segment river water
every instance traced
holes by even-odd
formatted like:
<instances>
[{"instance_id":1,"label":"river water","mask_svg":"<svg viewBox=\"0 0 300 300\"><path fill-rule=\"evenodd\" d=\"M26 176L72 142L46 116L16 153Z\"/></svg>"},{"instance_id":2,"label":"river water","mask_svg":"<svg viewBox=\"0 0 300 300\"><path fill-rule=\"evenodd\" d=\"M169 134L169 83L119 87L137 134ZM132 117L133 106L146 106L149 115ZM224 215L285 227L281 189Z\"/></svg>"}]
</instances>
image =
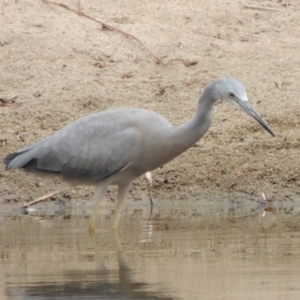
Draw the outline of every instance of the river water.
<instances>
[{"instance_id":1,"label":"river water","mask_svg":"<svg viewBox=\"0 0 300 300\"><path fill-rule=\"evenodd\" d=\"M1 263L0 276L0 299L167 299L221 299L226 300L245 299L300 299L300 229L299 214L284 210L269 209L264 212L264 208L237 208L223 209L220 205L211 209L196 206L189 207L187 203L174 206L156 206L151 216L148 207L125 210L118 231L109 230L110 212L101 216L95 235L88 235L88 214L80 212L38 212L25 215L13 210L7 210L1 213L0 244Z\"/></svg>"}]
</instances>

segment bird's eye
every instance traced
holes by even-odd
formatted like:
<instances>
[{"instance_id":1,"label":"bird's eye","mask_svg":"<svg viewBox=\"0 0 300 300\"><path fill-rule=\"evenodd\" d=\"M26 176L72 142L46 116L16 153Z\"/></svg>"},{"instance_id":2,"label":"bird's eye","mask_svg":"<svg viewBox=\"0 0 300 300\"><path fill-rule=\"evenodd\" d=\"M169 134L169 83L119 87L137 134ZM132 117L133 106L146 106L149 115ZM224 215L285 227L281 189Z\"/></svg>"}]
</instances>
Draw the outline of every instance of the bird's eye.
<instances>
[{"instance_id":1,"label":"bird's eye","mask_svg":"<svg viewBox=\"0 0 300 300\"><path fill-rule=\"evenodd\" d=\"M228 96L232 98L236 96L235 95L233 92L229 92L228 95Z\"/></svg>"}]
</instances>

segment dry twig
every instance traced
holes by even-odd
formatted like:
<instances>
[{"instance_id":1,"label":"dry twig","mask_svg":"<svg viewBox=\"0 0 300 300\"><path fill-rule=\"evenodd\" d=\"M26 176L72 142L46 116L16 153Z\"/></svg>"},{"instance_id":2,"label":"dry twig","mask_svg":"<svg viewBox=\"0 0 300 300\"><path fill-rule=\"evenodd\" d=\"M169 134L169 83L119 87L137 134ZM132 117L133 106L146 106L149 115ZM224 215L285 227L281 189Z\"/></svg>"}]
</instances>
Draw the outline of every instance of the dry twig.
<instances>
[{"instance_id":1,"label":"dry twig","mask_svg":"<svg viewBox=\"0 0 300 300\"><path fill-rule=\"evenodd\" d=\"M52 193L45 195L34 200L27 203L24 203L22 208L29 208L29 207L34 205L40 202L45 201L57 194L61 192L59 191L59 190Z\"/></svg>"},{"instance_id":2,"label":"dry twig","mask_svg":"<svg viewBox=\"0 0 300 300\"><path fill-rule=\"evenodd\" d=\"M82 12L71 8L68 6L64 4L52 1L46 0L44 0L42 1L48 4L52 4L58 6L59 6L65 9L73 12L77 14L93 21L102 25L104 29L107 29L119 32L126 36L127 37L132 39L136 41L148 52L160 63L166 65L162 60L151 52L138 38L133 35L122 30L107 24L94 18L89 16Z\"/></svg>"},{"instance_id":3,"label":"dry twig","mask_svg":"<svg viewBox=\"0 0 300 300\"><path fill-rule=\"evenodd\" d=\"M244 5L244 8L248 9L257 10L272 11L277 12L281 12L281 10L279 9L269 7L265 7L255 6Z\"/></svg>"}]
</instances>

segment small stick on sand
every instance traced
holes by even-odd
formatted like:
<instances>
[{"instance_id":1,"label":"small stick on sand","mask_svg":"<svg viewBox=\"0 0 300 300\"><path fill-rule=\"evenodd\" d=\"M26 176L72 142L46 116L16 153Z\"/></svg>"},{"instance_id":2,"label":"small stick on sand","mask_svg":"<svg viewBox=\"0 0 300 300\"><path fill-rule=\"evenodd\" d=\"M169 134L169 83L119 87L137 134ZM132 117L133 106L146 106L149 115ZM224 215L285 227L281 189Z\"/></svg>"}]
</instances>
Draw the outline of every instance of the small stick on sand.
<instances>
[{"instance_id":1,"label":"small stick on sand","mask_svg":"<svg viewBox=\"0 0 300 300\"><path fill-rule=\"evenodd\" d=\"M151 52L138 38L133 35L122 30L107 24L92 17L91 17L80 11L75 10L64 4L51 1L47 0L44 0L42 1L48 4L51 4L62 7L63 8L73 12L77 14L100 24L104 27L102 28L108 29L119 32L126 36L127 37L132 39L136 41L141 45L142 45L145 50L149 53L160 63L164 65L166 65L162 60Z\"/></svg>"},{"instance_id":2,"label":"small stick on sand","mask_svg":"<svg viewBox=\"0 0 300 300\"><path fill-rule=\"evenodd\" d=\"M244 8L249 9L257 10L272 11L277 12L281 12L281 10L279 9L266 7L254 6L244 5Z\"/></svg>"},{"instance_id":3,"label":"small stick on sand","mask_svg":"<svg viewBox=\"0 0 300 300\"><path fill-rule=\"evenodd\" d=\"M22 208L29 208L29 207L34 205L40 202L45 201L57 194L61 192L59 190L54 192L53 192L38 198L34 200L27 203L26 202L24 203L23 204Z\"/></svg>"}]
</instances>

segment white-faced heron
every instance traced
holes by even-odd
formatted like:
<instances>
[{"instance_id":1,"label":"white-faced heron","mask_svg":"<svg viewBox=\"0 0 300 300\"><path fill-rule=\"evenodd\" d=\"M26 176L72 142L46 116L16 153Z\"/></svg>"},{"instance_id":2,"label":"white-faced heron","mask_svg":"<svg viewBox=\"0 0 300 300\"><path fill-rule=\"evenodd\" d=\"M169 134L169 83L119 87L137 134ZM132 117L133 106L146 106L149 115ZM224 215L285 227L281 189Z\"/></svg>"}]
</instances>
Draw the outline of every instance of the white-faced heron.
<instances>
[{"instance_id":1,"label":"white-faced heron","mask_svg":"<svg viewBox=\"0 0 300 300\"><path fill-rule=\"evenodd\" d=\"M207 85L199 98L197 111L193 118L183 125L173 126L162 116L150 110L133 108L108 110L92 114L77 120L56 132L51 136L34 144L28 146L6 156L4 162L7 170L13 170L19 168L29 171L56 174L71 182L83 184L92 184L96 185L95 199L96 203L89 229L94 232L96 224L101 201L104 197L109 185L118 185L118 190L116 210L112 226L115 230L118 226L123 202L134 180L141 175L153 170L169 162L192 146L205 135L211 125L212 117L212 108L218 99L224 99L244 111L257 121L260 125L272 135L275 136L272 130L268 125L254 110L249 103L244 86L236 80L229 78L220 78Z\"/></svg>"}]
</instances>

